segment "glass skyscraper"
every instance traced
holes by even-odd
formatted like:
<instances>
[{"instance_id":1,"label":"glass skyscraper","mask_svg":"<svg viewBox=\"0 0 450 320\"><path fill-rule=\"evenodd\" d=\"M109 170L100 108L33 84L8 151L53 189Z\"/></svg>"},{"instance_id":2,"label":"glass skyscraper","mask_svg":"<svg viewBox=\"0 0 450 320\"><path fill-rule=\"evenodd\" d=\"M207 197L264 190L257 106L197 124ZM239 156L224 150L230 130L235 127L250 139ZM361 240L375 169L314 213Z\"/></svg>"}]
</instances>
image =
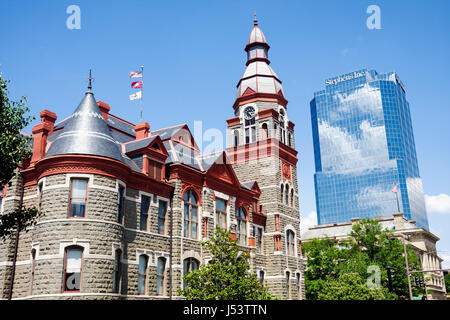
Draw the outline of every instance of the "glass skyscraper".
<instances>
[{"instance_id":1,"label":"glass skyscraper","mask_svg":"<svg viewBox=\"0 0 450 320\"><path fill-rule=\"evenodd\" d=\"M391 191L396 186L400 211L409 219L415 220L417 225L428 230L428 222L421 179L419 173L409 107L405 94L405 88L395 72L379 74L374 70L365 69L334 77L325 81L325 89L314 93L314 97L310 103L316 171L314 177L317 215L319 224L346 222L355 217L364 218L374 218L380 216L389 216L398 211L396 194Z\"/></svg>"}]
</instances>

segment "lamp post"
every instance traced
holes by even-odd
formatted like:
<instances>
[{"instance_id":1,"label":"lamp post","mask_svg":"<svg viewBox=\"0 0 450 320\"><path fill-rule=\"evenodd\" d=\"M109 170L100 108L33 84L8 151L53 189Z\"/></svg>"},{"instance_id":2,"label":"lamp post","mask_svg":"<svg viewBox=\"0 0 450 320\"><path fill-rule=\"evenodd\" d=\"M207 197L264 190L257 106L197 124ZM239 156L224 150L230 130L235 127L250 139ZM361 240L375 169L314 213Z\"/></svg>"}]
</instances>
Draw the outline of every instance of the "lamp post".
<instances>
[{"instance_id":1,"label":"lamp post","mask_svg":"<svg viewBox=\"0 0 450 320\"><path fill-rule=\"evenodd\" d=\"M409 266L407 254L406 245L406 240L404 235L402 235L403 242L404 254L406 266L406 270L408 281L408 286L409 290L410 300L413 300L413 297L411 284Z\"/></svg>"},{"instance_id":2,"label":"lamp post","mask_svg":"<svg viewBox=\"0 0 450 320\"><path fill-rule=\"evenodd\" d=\"M389 292L393 292L392 281L391 269L393 269L392 267L388 266L387 268L388 282L388 286Z\"/></svg>"},{"instance_id":3,"label":"lamp post","mask_svg":"<svg viewBox=\"0 0 450 320\"><path fill-rule=\"evenodd\" d=\"M402 238L403 242L403 248L405 261L407 278L408 280L408 284L409 294L410 300L413 300L413 298L411 282L410 276L411 274L409 270L409 266L407 254L406 245L406 236L402 234L401 235L395 236L392 237L397 238Z\"/></svg>"}]
</instances>

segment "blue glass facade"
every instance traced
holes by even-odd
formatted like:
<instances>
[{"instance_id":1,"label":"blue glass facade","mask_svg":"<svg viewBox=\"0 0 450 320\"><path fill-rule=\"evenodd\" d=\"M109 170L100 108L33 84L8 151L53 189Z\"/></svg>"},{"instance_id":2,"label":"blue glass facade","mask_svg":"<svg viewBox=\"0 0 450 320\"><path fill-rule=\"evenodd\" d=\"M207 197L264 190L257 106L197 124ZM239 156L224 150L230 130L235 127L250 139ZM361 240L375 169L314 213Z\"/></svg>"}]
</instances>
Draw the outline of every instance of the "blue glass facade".
<instances>
[{"instance_id":1,"label":"blue glass facade","mask_svg":"<svg viewBox=\"0 0 450 320\"><path fill-rule=\"evenodd\" d=\"M415 220L418 226L428 229L428 223L422 184L419 173L409 107L403 85L395 73L378 74L376 71L363 69L326 80L326 89L314 93L314 99L310 102L316 172L314 176L317 214L319 224L339 223L349 221L352 217L373 218L380 216L389 216L398 211L396 197L392 190L397 185L400 210L409 219Z\"/></svg>"}]
</instances>

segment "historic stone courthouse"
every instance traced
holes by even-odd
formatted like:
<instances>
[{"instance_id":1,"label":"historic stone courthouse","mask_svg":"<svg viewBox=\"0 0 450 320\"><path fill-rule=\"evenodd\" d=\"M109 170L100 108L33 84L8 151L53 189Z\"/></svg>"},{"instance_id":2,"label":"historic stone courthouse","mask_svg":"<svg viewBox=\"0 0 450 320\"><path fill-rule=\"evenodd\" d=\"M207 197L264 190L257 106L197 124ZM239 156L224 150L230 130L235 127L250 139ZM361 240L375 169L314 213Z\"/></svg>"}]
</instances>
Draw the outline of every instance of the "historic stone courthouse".
<instances>
[{"instance_id":1,"label":"historic stone courthouse","mask_svg":"<svg viewBox=\"0 0 450 320\"><path fill-rule=\"evenodd\" d=\"M233 116L227 120L227 151L210 154L201 154L186 123L152 131L146 122L135 125L112 114L107 103L95 100L91 85L79 105L70 117L56 123L57 115L47 109L40 112L41 122L33 127L33 157L20 169L21 175L3 188L0 200L2 214L12 211L21 203L39 208L44 214L33 228L20 234L12 298L27 299L170 299L182 299L177 291L184 286L182 275L208 262L209 256L199 242L211 237L216 226L229 229L243 251L250 253L251 268L261 282L268 286L271 293L284 299L300 299L304 298L303 263L301 252L297 170L297 152L294 147L294 125L289 119L281 81L269 65L268 54L269 46L256 20L245 49L247 55L246 69L238 83ZM0 292L2 300L8 298L13 264L14 238L0 243Z\"/></svg>"}]
</instances>

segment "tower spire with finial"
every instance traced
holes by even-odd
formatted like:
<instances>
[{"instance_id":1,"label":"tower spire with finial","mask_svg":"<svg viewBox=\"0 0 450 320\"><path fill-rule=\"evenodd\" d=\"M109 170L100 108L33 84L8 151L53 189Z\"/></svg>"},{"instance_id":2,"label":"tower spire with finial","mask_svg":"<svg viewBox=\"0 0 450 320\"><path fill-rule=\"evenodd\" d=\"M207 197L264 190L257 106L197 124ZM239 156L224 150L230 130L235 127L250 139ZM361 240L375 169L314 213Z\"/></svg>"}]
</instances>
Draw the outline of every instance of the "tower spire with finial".
<instances>
[{"instance_id":1,"label":"tower spire with finial","mask_svg":"<svg viewBox=\"0 0 450 320\"><path fill-rule=\"evenodd\" d=\"M88 88L88 92L90 92L91 94L92 90L92 83L93 77L92 79L91 69L89 69Z\"/></svg>"},{"instance_id":2,"label":"tower spire with finial","mask_svg":"<svg viewBox=\"0 0 450 320\"><path fill-rule=\"evenodd\" d=\"M254 26L257 26L258 24L258 22L256 16L256 12L254 12Z\"/></svg>"}]
</instances>

